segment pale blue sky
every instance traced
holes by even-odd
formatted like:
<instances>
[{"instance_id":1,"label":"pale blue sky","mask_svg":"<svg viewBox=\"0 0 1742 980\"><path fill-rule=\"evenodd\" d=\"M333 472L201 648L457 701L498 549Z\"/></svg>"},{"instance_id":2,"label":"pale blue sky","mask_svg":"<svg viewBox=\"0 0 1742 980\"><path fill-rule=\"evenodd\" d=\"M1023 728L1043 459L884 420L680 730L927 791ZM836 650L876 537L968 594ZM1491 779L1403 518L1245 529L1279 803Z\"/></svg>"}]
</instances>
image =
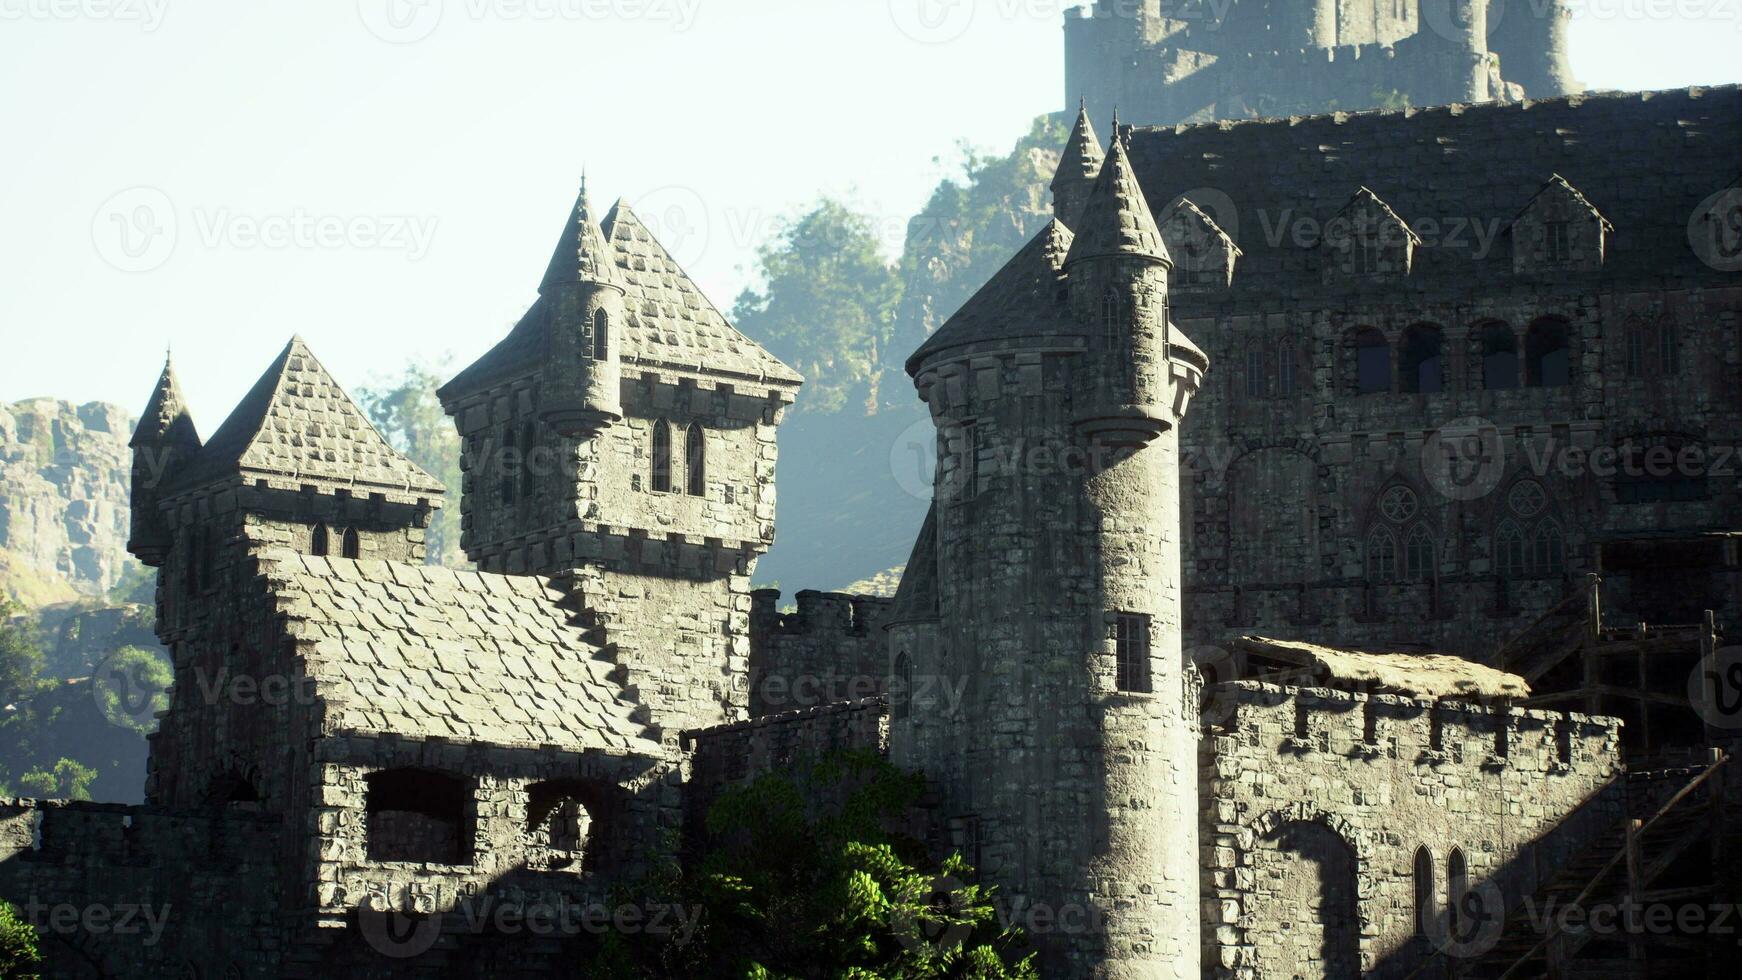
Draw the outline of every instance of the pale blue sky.
<instances>
[{"instance_id":1,"label":"pale blue sky","mask_svg":"<svg viewBox=\"0 0 1742 980\"><path fill-rule=\"evenodd\" d=\"M471 359L496 341L530 300L584 164L600 205L622 195L663 232L711 297L725 309L749 278L753 250L779 218L829 192L874 215L893 254L907 220L954 158L957 139L1003 150L1035 115L1062 107L1061 9L1076 0L953 0L972 20L945 20L943 43L914 18L914 0L0 0L0 330L0 402L43 395L143 407L166 344L172 344L202 432L209 433L291 333L300 331L344 384L353 388L421 353ZM1575 72L1592 88L1658 88L1737 81L1742 0L1580 0L1572 30Z\"/></svg>"}]
</instances>

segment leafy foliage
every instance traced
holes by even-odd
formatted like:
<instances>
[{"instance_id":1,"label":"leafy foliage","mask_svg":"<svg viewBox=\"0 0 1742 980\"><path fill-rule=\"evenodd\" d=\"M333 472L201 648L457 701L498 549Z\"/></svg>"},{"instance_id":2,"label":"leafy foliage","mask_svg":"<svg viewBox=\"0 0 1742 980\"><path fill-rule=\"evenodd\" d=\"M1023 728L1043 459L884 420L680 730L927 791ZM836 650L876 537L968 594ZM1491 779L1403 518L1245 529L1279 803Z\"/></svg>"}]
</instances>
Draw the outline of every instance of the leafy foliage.
<instances>
[{"instance_id":1,"label":"leafy foliage","mask_svg":"<svg viewBox=\"0 0 1742 980\"><path fill-rule=\"evenodd\" d=\"M928 868L922 844L888 831L919 799L924 781L869 753L839 754L794 775L767 774L724 793L708 811L709 845L695 873L668 870L647 886L663 900L701 910L701 926L686 945L613 935L587 976L730 977L746 980L875 980L1021 980L1037 976L1020 931L1002 926L990 890L972 882L973 870L957 855Z\"/></svg>"},{"instance_id":2,"label":"leafy foliage","mask_svg":"<svg viewBox=\"0 0 1742 980\"><path fill-rule=\"evenodd\" d=\"M0 901L0 980L38 980L39 974L35 968L41 961L36 930L20 916L17 910L7 902Z\"/></svg>"},{"instance_id":3,"label":"leafy foliage","mask_svg":"<svg viewBox=\"0 0 1742 980\"><path fill-rule=\"evenodd\" d=\"M167 709L169 701L168 691L173 681L173 672L169 664L157 653L134 646L125 646L118 650L101 664L92 692L104 717L113 724L122 725L143 734L156 730L156 713Z\"/></svg>"},{"instance_id":4,"label":"leafy foliage","mask_svg":"<svg viewBox=\"0 0 1742 980\"><path fill-rule=\"evenodd\" d=\"M34 797L47 799L90 800L89 785L97 776L97 771L70 758L60 758L50 770L36 769L26 773L18 779L20 789Z\"/></svg>"},{"instance_id":5,"label":"leafy foliage","mask_svg":"<svg viewBox=\"0 0 1742 980\"><path fill-rule=\"evenodd\" d=\"M34 638L28 620L23 617L23 610L8 598L0 594L0 710L26 700L40 692L46 685L43 677L44 657Z\"/></svg>"},{"instance_id":6,"label":"leafy foliage","mask_svg":"<svg viewBox=\"0 0 1742 980\"><path fill-rule=\"evenodd\" d=\"M746 290L737 300L732 313L737 326L809 379L802 405L806 410L831 412L860 407L867 414L875 411L878 397L878 365L891 334L900 287L893 271L880 254L871 222L834 199L824 198L809 212L783 226L774 240L760 247L758 269L765 284L763 291Z\"/></svg>"},{"instance_id":7,"label":"leafy foliage","mask_svg":"<svg viewBox=\"0 0 1742 980\"><path fill-rule=\"evenodd\" d=\"M461 487L460 444L456 428L446 416L435 393L450 373L447 358L429 364L414 362L406 366L402 374L379 385L358 389L359 401L388 442L437 479L456 497ZM437 511L426 537L428 563L458 568L466 563L460 548L459 508L457 499L449 499L449 506Z\"/></svg>"}]
</instances>

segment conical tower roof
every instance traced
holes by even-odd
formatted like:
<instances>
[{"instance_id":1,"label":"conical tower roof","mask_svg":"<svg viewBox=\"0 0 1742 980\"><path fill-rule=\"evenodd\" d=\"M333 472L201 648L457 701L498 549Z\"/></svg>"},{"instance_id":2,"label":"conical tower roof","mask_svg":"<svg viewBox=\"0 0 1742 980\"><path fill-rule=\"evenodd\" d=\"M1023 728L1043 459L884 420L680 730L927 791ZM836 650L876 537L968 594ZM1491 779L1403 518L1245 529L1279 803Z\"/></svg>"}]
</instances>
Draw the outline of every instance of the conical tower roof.
<instances>
[{"instance_id":1,"label":"conical tower roof","mask_svg":"<svg viewBox=\"0 0 1742 980\"><path fill-rule=\"evenodd\" d=\"M1074 229L1075 237L1065 263L1066 268L1083 259L1110 256L1128 256L1172 263L1159 230L1132 169L1124 141L1115 135L1111 149Z\"/></svg>"},{"instance_id":2,"label":"conical tower roof","mask_svg":"<svg viewBox=\"0 0 1742 980\"><path fill-rule=\"evenodd\" d=\"M156 446L195 449L200 448L200 439L173 370L170 359L167 355L160 377L130 441L130 447Z\"/></svg>"},{"instance_id":3,"label":"conical tower roof","mask_svg":"<svg viewBox=\"0 0 1742 980\"><path fill-rule=\"evenodd\" d=\"M579 194L561 235L539 289L542 296L556 285L573 282L592 282L620 286L622 282L608 241L594 215L583 178Z\"/></svg>"},{"instance_id":4,"label":"conical tower roof","mask_svg":"<svg viewBox=\"0 0 1742 980\"><path fill-rule=\"evenodd\" d=\"M392 447L298 337L293 338L212 437L191 466L175 480L174 489L187 489L237 475L356 490L419 498L438 497L445 491L440 482Z\"/></svg>"},{"instance_id":5,"label":"conical tower roof","mask_svg":"<svg viewBox=\"0 0 1742 980\"><path fill-rule=\"evenodd\" d=\"M1081 106L1072 132L1061 153L1061 158L1050 187L1054 190L1075 183L1090 183L1098 177L1105 161L1105 156L1085 106Z\"/></svg>"}]
</instances>

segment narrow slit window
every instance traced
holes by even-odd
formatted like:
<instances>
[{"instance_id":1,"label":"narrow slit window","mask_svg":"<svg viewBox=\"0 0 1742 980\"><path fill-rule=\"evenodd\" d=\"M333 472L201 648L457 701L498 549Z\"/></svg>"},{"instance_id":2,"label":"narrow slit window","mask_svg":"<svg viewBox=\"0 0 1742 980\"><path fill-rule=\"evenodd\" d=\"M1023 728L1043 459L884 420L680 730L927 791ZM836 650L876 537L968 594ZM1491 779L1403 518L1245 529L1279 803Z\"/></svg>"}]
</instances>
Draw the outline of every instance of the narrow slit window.
<instances>
[{"instance_id":1,"label":"narrow slit window","mask_svg":"<svg viewBox=\"0 0 1742 980\"><path fill-rule=\"evenodd\" d=\"M654 492L672 492L671 456L671 438L670 425L663 418L656 421L653 427L651 439L651 487Z\"/></svg>"},{"instance_id":2,"label":"narrow slit window","mask_svg":"<svg viewBox=\"0 0 1742 980\"><path fill-rule=\"evenodd\" d=\"M706 448L704 431L700 423L692 423L687 427L685 439L686 443L686 489L689 496L706 497Z\"/></svg>"},{"instance_id":3,"label":"narrow slit window","mask_svg":"<svg viewBox=\"0 0 1742 980\"><path fill-rule=\"evenodd\" d=\"M593 322L593 359L597 361L604 361L609 358L611 325L609 314L603 309L595 311Z\"/></svg>"},{"instance_id":4,"label":"narrow slit window","mask_svg":"<svg viewBox=\"0 0 1742 980\"><path fill-rule=\"evenodd\" d=\"M360 534L355 528L347 528L342 535L342 558L355 560L360 558Z\"/></svg>"}]
</instances>

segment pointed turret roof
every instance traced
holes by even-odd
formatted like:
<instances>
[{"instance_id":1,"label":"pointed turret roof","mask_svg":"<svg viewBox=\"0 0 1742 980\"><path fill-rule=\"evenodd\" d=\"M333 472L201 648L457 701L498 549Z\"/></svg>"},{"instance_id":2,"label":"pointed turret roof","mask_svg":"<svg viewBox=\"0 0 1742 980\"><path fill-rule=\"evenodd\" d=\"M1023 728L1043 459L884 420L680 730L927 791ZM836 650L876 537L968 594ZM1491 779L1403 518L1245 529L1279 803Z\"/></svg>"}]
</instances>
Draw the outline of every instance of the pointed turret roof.
<instances>
[{"instance_id":1,"label":"pointed turret roof","mask_svg":"<svg viewBox=\"0 0 1742 980\"><path fill-rule=\"evenodd\" d=\"M601 227L594 217L583 176L576 202L567 220L539 289L541 296L558 284L582 281L621 285L616 262Z\"/></svg>"},{"instance_id":2,"label":"pointed turret roof","mask_svg":"<svg viewBox=\"0 0 1742 980\"><path fill-rule=\"evenodd\" d=\"M173 446L192 449L200 448L200 439L173 370L170 358L166 353L164 366L152 395L137 425L129 444L133 449L145 446Z\"/></svg>"},{"instance_id":3,"label":"pointed turret roof","mask_svg":"<svg viewBox=\"0 0 1742 980\"><path fill-rule=\"evenodd\" d=\"M1080 217L1075 223L1075 238L1066 262L1066 267L1084 259L1106 256L1130 256L1172 263L1132 168L1124 141L1115 135L1112 146Z\"/></svg>"},{"instance_id":4,"label":"pointed turret roof","mask_svg":"<svg viewBox=\"0 0 1742 980\"><path fill-rule=\"evenodd\" d=\"M1062 151L1061 158L1050 187L1054 190L1071 183L1092 182L1097 178L1104 164L1105 156L1085 106L1081 106L1071 134Z\"/></svg>"},{"instance_id":5,"label":"pointed turret roof","mask_svg":"<svg viewBox=\"0 0 1742 980\"><path fill-rule=\"evenodd\" d=\"M376 492L396 493L411 497L437 497L445 491L441 483L392 447L297 336L284 349L215 433L187 470L176 479L173 489L181 490L237 475L360 490L359 495Z\"/></svg>"},{"instance_id":6,"label":"pointed turret roof","mask_svg":"<svg viewBox=\"0 0 1742 980\"><path fill-rule=\"evenodd\" d=\"M1065 256L1074 253L1071 230L1054 218L910 356L906 364L910 374L917 373L918 365L928 356L948 348L1014 338L1058 335L1072 324L1061 291Z\"/></svg>"}]
</instances>

